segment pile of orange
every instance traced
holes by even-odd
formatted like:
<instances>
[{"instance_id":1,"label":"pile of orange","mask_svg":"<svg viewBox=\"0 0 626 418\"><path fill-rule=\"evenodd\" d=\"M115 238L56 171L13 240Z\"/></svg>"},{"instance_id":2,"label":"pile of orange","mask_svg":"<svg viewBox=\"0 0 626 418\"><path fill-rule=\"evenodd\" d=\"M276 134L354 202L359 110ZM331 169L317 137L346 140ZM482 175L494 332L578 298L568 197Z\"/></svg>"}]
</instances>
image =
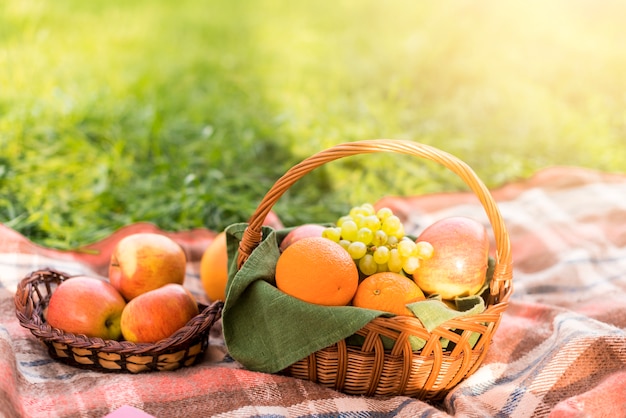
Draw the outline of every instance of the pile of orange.
<instances>
[{"instance_id":1,"label":"pile of orange","mask_svg":"<svg viewBox=\"0 0 626 418\"><path fill-rule=\"evenodd\" d=\"M412 312L405 306L410 303L425 299L425 296L413 280L398 273L382 272L369 276L359 283L359 273L354 261L343 247L333 241L320 237L310 237L298 241L290 245L279 257L276 268L276 286L284 292L305 302L329 306L353 305L359 307L384 311L399 315L413 316Z\"/></svg>"},{"instance_id":2,"label":"pile of orange","mask_svg":"<svg viewBox=\"0 0 626 418\"><path fill-rule=\"evenodd\" d=\"M285 293L306 302L327 306L342 306L349 305L388 312L398 315L413 316L412 312L405 306L410 303L425 299L424 294L413 280L401 274L392 272L380 272L369 276L360 282L359 272L353 259L343 247L335 242L323 237L308 237L297 241L287 247L278 260L276 267L276 287ZM223 232L216 236L202 257L200 268L200 277L205 291L210 300L225 299L225 291L228 273L227 268L226 239Z\"/></svg>"}]
</instances>

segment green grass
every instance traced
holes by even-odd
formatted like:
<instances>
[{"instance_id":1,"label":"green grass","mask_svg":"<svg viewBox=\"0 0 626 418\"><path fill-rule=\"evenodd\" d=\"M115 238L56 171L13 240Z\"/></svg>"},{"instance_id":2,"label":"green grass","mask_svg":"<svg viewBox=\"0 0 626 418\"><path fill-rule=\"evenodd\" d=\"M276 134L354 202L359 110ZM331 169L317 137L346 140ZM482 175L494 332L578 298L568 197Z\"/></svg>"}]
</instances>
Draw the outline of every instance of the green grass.
<instances>
[{"instance_id":1,"label":"green grass","mask_svg":"<svg viewBox=\"0 0 626 418\"><path fill-rule=\"evenodd\" d=\"M466 161L491 188L521 178L551 165L573 165L614 172L626 172L626 51L623 47L622 18L626 5L613 0L593 0L446 2L320 0L313 2L265 0L235 2L226 0L139 1L7 0L0 4L0 221L43 245L67 249L94 242L129 222L150 221L169 231L205 227L217 230L247 218L276 179L290 167L315 152L341 142L375 138L408 139L434 145ZM306 176L281 198L275 209L286 224L330 220L351 205L393 194L405 195L459 189L464 186L443 168L402 155L356 156L334 162Z\"/></svg>"}]
</instances>

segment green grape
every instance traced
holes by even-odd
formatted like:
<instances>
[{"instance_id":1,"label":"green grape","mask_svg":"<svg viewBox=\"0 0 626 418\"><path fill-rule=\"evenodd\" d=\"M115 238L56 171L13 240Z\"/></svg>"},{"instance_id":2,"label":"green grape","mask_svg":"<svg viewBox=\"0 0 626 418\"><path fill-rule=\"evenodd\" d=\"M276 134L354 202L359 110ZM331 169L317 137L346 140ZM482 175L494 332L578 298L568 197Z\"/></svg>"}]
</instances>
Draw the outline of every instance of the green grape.
<instances>
[{"instance_id":1,"label":"green grape","mask_svg":"<svg viewBox=\"0 0 626 418\"><path fill-rule=\"evenodd\" d=\"M406 273L411 274L412 274L419 268L420 264L420 259L414 256L410 256L410 257L404 259L403 261L402 268Z\"/></svg>"},{"instance_id":2,"label":"green grape","mask_svg":"<svg viewBox=\"0 0 626 418\"><path fill-rule=\"evenodd\" d=\"M393 234L396 238L401 239L404 237L405 237L405 233L404 226L400 223L399 227L397 229L394 234Z\"/></svg>"},{"instance_id":3,"label":"green grape","mask_svg":"<svg viewBox=\"0 0 626 418\"><path fill-rule=\"evenodd\" d=\"M354 206L356 207L351 208L349 212L349 215L354 218L359 215L363 216L367 216L368 215L367 210L366 210L359 206Z\"/></svg>"},{"instance_id":4,"label":"green grape","mask_svg":"<svg viewBox=\"0 0 626 418\"><path fill-rule=\"evenodd\" d=\"M362 242L367 245L371 243L373 239L374 235L374 234L370 229L363 227L362 227L358 230L356 240Z\"/></svg>"},{"instance_id":5,"label":"green grape","mask_svg":"<svg viewBox=\"0 0 626 418\"><path fill-rule=\"evenodd\" d=\"M408 239L402 239L398 242L397 247L398 250L400 254L403 258L407 258L411 256L416 246L416 245L413 241L407 238Z\"/></svg>"},{"instance_id":6,"label":"green grape","mask_svg":"<svg viewBox=\"0 0 626 418\"><path fill-rule=\"evenodd\" d=\"M345 239L341 239L339 242L339 243L343 248L347 250L349 246L351 243L351 241Z\"/></svg>"},{"instance_id":7,"label":"green grape","mask_svg":"<svg viewBox=\"0 0 626 418\"><path fill-rule=\"evenodd\" d=\"M349 220L350 221L354 220L349 215L345 215L343 216L342 216L337 220L336 225L337 227L341 227L344 222Z\"/></svg>"},{"instance_id":8,"label":"green grape","mask_svg":"<svg viewBox=\"0 0 626 418\"><path fill-rule=\"evenodd\" d=\"M390 251L388 247L384 246L378 246L374 252L373 253L374 260L379 264L385 264L388 262L389 258Z\"/></svg>"},{"instance_id":9,"label":"green grape","mask_svg":"<svg viewBox=\"0 0 626 418\"><path fill-rule=\"evenodd\" d=\"M420 241L416 243L415 254L413 254L422 259L428 259L432 257L434 253L434 249L431 243L430 243L426 241Z\"/></svg>"},{"instance_id":10,"label":"green grape","mask_svg":"<svg viewBox=\"0 0 626 418\"><path fill-rule=\"evenodd\" d=\"M402 269L403 264L402 259L397 249L393 248L395 249L391 249L389 255L389 259L387 263L388 265L389 271L399 273Z\"/></svg>"},{"instance_id":11,"label":"green grape","mask_svg":"<svg viewBox=\"0 0 626 418\"><path fill-rule=\"evenodd\" d=\"M341 228L337 227L328 227L322 231L322 236L335 242L339 242L341 237Z\"/></svg>"},{"instance_id":12,"label":"green grape","mask_svg":"<svg viewBox=\"0 0 626 418\"><path fill-rule=\"evenodd\" d=\"M365 216L361 214L357 214L353 216L353 219L357 226L359 228L363 227Z\"/></svg>"},{"instance_id":13,"label":"green grape","mask_svg":"<svg viewBox=\"0 0 626 418\"><path fill-rule=\"evenodd\" d=\"M365 203L360 206L360 207L364 212L364 213L366 216L375 215L376 212L374 207L372 204L368 203Z\"/></svg>"},{"instance_id":14,"label":"green grape","mask_svg":"<svg viewBox=\"0 0 626 418\"><path fill-rule=\"evenodd\" d=\"M356 223L352 220L345 220L342 224L340 228L341 228L341 235L343 239L346 239L350 241L354 241L356 240L358 228Z\"/></svg>"},{"instance_id":15,"label":"green grape","mask_svg":"<svg viewBox=\"0 0 626 418\"><path fill-rule=\"evenodd\" d=\"M379 230L375 231L374 236L372 242L373 245L377 246L381 246L386 244L388 239L387 234L383 231L379 229Z\"/></svg>"},{"instance_id":16,"label":"green grape","mask_svg":"<svg viewBox=\"0 0 626 418\"><path fill-rule=\"evenodd\" d=\"M384 207L377 210L369 202L358 206L352 207L347 215L341 216L337 221L335 227L328 228L323 232L323 236L339 243L354 259L361 274L368 276L377 272L392 271L398 273L413 271L419 266L420 255L424 257L432 256L432 251L425 245L418 246L414 241L405 236L404 227L399 217L395 215L390 208Z\"/></svg>"},{"instance_id":17,"label":"green grape","mask_svg":"<svg viewBox=\"0 0 626 418\"><path fill-rule=\"evenodd\" d=\"M389 271L388 264L386 263L382 264L377 264L377 272L385 272Z\"/></svg>"},{"instance_id":18,"label":"green grape","mask_svg":"<svg viewBox=\"0 0 626 418\"><path fill-rule=\"evenodd\" d=\"M393 213L391 209L387 207L382 207L384 208L381 208L377 211L376 216L382 221L383 221L388 218L388 217L393 215Z\"/></svg>"},{"instance_id":19,"label":"green grape","mask_svg":"<svg viewBox=\"0 0 626 418\"><path fill-rule=\"evenodd\" d=\"M375 215L367 215L363 220L362 226L367 228L373 231L378 231L381 227L381 222L377 216Z\"/></svg>"},{"instance_id":20,"label":"green grape","mask_svg":"<svg viewBox=\"0 0 626 418\"><path fill-rule=\"evenodd\" d=\"M367 254L360 258L358 265L359 269L363 274L368 276L373 274L378 271L378 265L374 260L372 254Z\"/></svg>"},{"instance_id":21,"label":"green grape","mask_svg":"<svg viewBox=\"0 0 626 418\"><path fill-rule=\"evenodd\" d=\"M362 258L367 252L367 247L364 243L357 241L355 241L350 243L347 249L348 252L353 259L357 260Z\"/></svg>"},{"instance_id":22,"label":"green grape","mask_svg":"<svg viewBox=\"0 0 626 418\"><path fill-rule=\"evenodd\" d=\"M397 232L398 230L401 226L402 225L400 220L397 216L393 215L391 215L384 220L382 224L382 230L389 235L397 236Z\"/></svg>"}]
</instances>

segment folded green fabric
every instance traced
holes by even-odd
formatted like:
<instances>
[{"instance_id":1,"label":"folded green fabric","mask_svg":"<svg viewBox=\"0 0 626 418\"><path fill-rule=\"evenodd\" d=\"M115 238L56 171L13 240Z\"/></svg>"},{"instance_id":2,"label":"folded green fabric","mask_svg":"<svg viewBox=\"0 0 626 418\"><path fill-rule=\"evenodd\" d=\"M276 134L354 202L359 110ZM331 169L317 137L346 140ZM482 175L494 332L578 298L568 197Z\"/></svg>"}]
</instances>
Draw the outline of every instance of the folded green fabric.
<instances>
[{"instance_id":1,"label":"folded green fabric","mask_svg":"<svg viewBox=\"0 0 626 418\"><path fill-rule=\"evenodd\" d=\"M407 308L413 312L420 320L425 328L429 331L433 330L442 323L446 321L457 317L475 315L484 311L485 307L484 300L478 296L464 297L464 309L457 310L449 308L440 298L430 298L424 301L415 302L407 305Z\"/></svg>"},{"instance_id":2,"label":"folded green fabric","mask_svg":"<svg viewBox=\"0 0 626 418\"><path fill-rule=\"evenodd\" d=\"M226 230L229 261L229 276L226 292L226 300L222 315L224 338L231 357L250 370L275 373L319 350L349 337L375 318L382 315L393 316L385 312L348 306L328 307L307 303L285 294L275 287L275 266L280 254L278 245L291 229L275 230L269 227L263 227L263 240L238 272L236 266L237 251L247 224L239 223L229 226ZM448 308L440 301L435 304L425 304L416 308L418 302L412 307L419 319L425 321L430 330L453 317L465 314Z\"/></svg>"}]
</instances>

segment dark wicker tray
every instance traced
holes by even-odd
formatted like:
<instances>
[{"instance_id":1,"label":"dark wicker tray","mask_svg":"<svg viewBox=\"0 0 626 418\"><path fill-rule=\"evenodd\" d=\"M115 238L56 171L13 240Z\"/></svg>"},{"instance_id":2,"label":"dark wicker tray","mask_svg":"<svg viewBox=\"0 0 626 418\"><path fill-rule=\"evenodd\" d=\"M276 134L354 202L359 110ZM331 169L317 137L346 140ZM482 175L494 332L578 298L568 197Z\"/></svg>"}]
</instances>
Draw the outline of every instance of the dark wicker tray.
<instances>
[{"instance_id":1,"label":"dark wicker tray","mask_svg":"<svg viewBox=\"0 0 626 418\"><path fill-rule=\"evenodd\" d=\"M155 343L135 343L124 341L106 340L68 333L50 326L44 319L43 313L53 292L59 284L70 277L64 273L50 269L46 269L33 272L27 276L19 283L15 297L16 315L21 325L26 328L46 346L51 357L56 360L77 367L106 372L126 372L135 373L153 371L173 370L185 366L190 366L198 362L207 348L209 333L213 325L221 316L223 302L217 301L208 306L199 304L200 313L189 321L186 325L169 337Z\"/></svg>"}]
</instances>

